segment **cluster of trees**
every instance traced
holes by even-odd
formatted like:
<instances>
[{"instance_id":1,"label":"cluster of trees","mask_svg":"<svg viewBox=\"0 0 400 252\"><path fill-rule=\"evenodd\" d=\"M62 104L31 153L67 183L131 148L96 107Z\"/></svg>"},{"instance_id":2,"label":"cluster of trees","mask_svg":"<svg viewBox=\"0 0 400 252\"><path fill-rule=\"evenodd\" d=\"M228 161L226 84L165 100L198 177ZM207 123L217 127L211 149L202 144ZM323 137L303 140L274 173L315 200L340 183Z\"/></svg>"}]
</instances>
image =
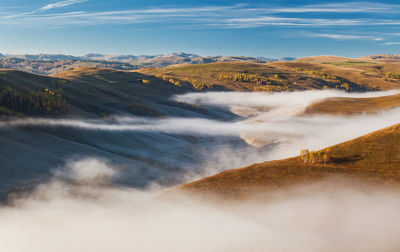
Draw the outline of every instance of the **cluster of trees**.
<instances>
[{"instance_id":1,"label":"cluster of trees","mask_svg":"<svg viewBox=\"0 0 400 252\"><path fill-rule=\"evenodd\" d=\"M186 110L188 110L204 114L207 114L208 112L208 110L207 109L202 107L199 105L185 102L181 101L177 101L176 104L176 106Z\"/></svg>"},{"instance_id":2,"label":"cluster of trees","mask_svg":"<svg viewBox=\"0 0 400 252\"><path fill-rule=\"evenodd\" d=\"M398 73L389 72L385 73L385 76L388 78L396 79L400 79L400 74Z\"/></svg>"},{"instance_id":3,"label":"cluster of trees","mask_svg":"<svg viewBox=\"0 0 400 252\"><path fill-rule=\"evenodd\" d=\"M331 154L330 156L331 150L332 149L328 148L323 150L317 151L314 150L310 151L307 149L302 149L300 155L301 160L305 163L322 163L322 162L326 164L327 163L331 160Z\"/></svg>"},{"instance_id":4,"label":"cluster of trees","mask_svg":"<svg viewBox=\"0 0 400 252\"><path fill-rule=\"evenodd\" d=\"M129 104L127 107L130 113L140 116L148 116L152 117L161 116L162 114L156 110L146 105L142 104L134 103L136 104Z\"/></svg>"},{"instance_id":5,"label":"cluster of trees","mask_svg":"<svg viewBox=\"0 0 400 252\"><path fill-rule=\"evenodd\" d=\"M200 91L204 90L213 89L214 87L214 85L201 80L197 78L187 77L183 79L185 82L190 83L191 86L196 90Z\"/></svg>"},{"instance_id":6,"label":"cluster of trees","mask_svg":"<svg viewBox=\"0 0 400 252\"><path fill-rule=\"evenodd\" d=\"M210 89L219 90L223 89L221 86L214 84L209 83L198 78L189 77L185 77L183 80L179 79L178 79L167 74L157 74L156 77L164 81L167 81L172 84L179 87L184 88L190 88L199 91L209 90Z\"/></svg>"},{"instance_id":7,"label":"cluster of trees","mask_svg":"<svg viewBox=\"0 0 400 252\"><path fill-rule=\"evenodd\" d=\"M337 76L327 73L320 71L313 70L304 68L295 68L296 71L304 73L315 76L319 78L326 79L324 80L329 80L330 82L341 83L341 81Z\"/></svg>"},{"instance_id":8,"label":"cluster of trees","mask_svg":"<svg viewBox=\"0 0 400 252\"><path fill-rule=\"evenodd\" d=\"M288 90L288 87L286 86L270 85L265 85L261 86L257 86L253 87L253 91L270 92L279 92Z\"/></svg>"},{"instance_id":9,"label":"cluster of trees","mask_svg":"<svg viewBox=\"0 0 400 252\"><path fill-rule=\"evenodd\" d=\"M192 85L176 78L169 76L171 75L163 74L156 74L155 76L159 79L166 81L172 84L181 88L188 87L192 87Z\"/></svg>"},{"instance_id":10,"label":"cluster of trees","mask_svg":"<svg viewBox=\"0 0 400 252\"><path fill-rule=\"evenodd\" d=\"M341 89L345 89L347 91L357 90L361 88L356 84L350 81L334 75L320 71L313 70L302 68L295 68L296 71L304 73L315 76L319 78L321 78L327 82L332 83L336 83L335 88Z\"/></svg>"},{"instance_id":11,"label":"cluster of trees","mask_svg":"<svg viewBox=\"0 0 400 252\"><path fill-rule=\"evenodd\" d=\"M272 80L264 76L262 76L254 74L240 73L223 73L225 74L220 74L218 77L219 80L227 80L239 82L247 82L254 83L258 85L277 85L276 81ZM274 74L274 79L278 79L280 78L279 74Z\"/></svg>"},{"instance_id":12,"label":"cluster of trees","mask_svg":"<svg viewBox=\"0 0 400 252\"><path fill-rule=\"evenodd\" d=\"M22 94L18 91L10 87L7 87L0 91L0 107L2 107L4 111L8 110L12 113L20 113L24 115L40 116L61 115L69 112L70 106L62 96L60 90L55 90L47 89L36 91L26 94Z\"/></svg>"}]
</instances>

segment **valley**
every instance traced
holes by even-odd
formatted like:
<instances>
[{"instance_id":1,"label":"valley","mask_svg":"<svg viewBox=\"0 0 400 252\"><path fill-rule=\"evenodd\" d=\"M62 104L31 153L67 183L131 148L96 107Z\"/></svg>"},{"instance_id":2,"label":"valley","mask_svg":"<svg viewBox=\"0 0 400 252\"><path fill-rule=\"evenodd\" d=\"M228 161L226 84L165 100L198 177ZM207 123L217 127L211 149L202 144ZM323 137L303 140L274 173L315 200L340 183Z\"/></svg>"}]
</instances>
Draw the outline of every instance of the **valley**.
<instances>
[{"instance_id":1,"label":"valley","mask_svg":"<svg viewBox=\"0 0 400 252\"><path fill-rule=\"evenodd\" d=\"M378 88L369 84L369 75L360 80L351 78L344 72L330 72L312 65L302 65L310 70L299 70L299 65L308 59L300 59L293 62L277 62L262 64L239 62L213 63L127 71L89 67L73 69L50 76L35 75L14 70L0 70L0 88L9 92L3 94L1 107L2 119L0 125L2 157L0 161L3 172L0 190L4 198L10 189L16 191L33 179L37 183L51 178L53 169L62 166L67 162L92 158L99 158L117 165L123 174L112 183L118 186L125 186L144 189L155 184L164 187L170 187L222 171L266 161L290 157L297 154L303 148L320 148L339 143L397 123L396 117L392 117L400 103L397 91L383 91L396 84L398 80L381 80L385 83ZM32 105L39 111L49 111L44 114L36 114L24 109L27 105L17 103L24 97L31 97L35 92L43 92L43 100L32 100ZM68 109L61 113L46 107L54 96L65 104ZM284 90L270 90L262 92L258 87L285 87ZM360 130L356 132L340 133L358 124ZM368 120L378 120L378 124L362 125ZM344 88L340 83L345 81L353 88ZM332 137L318 137L329 131ZM339 122L343 127L328 126ZM310 128L305 131L299 131L299 127ZM304 171L304 167L296 169L294 165L291 169ZM350 71L359 71L358 65ZM336 170L327 165L327 170ZM277 169L286 174L285 169ZM364 117L359 114L368 113Z\"/></svg>"}]
</instances>

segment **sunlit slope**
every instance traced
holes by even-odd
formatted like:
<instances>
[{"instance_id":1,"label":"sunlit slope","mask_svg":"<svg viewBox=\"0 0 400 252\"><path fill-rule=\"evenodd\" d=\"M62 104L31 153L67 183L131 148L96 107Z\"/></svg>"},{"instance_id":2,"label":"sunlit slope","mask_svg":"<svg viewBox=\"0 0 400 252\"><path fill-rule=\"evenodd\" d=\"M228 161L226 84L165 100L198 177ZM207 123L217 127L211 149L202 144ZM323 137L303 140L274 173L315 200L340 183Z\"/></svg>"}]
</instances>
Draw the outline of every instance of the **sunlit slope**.
<instances>
[{"instance_id":1,"label":"sunlit slope","mask_svg":"<svg viewBox=\"0 0 400 252\"><path fill-rule=\"evenodd\" d=\"M344 178L353 179L357 181L361 180L372 183L400 183L400 123L391 127L380 130L356 139L330 147L330 161L325 164L323 162L311 163L304 163L299 156L283 160L273 161L257 164L243 168L231 170L181 186L179 190L185 190L205 196L214 194L228 198L240 198L277 189L283 189L295 185L316 182L329 177L334 176Z\"/></svg>"},{"instance_id":2,"label":"sunlit slope","mask_svg":"<svg viewBox=\"0 0 400 252\"><path fill-rule=\"evenodd\" d=\"M313 104L308 107L305 112L307 114L322 114L345 115L350 115L362 113L375 113L380 111L394 108L400 106L400 93L395 95L385 96L381 97L365 98L330 98Z\"/></svg>"},{"instance_id":3,"label":"sunlit slope","mask_svg":"<svg viewBox=\"0 0 400 252\"><path fill-rule=\"evenodd\" d=\"M292 70L302 72L307 72L314 74L324 73L340 77L349 81L378 90L384 90L400 88L400 57L397 55L375 55L355 59L351 58L346 58L331 56L316 56L303 58L290 62L272 62L268 65L285 68L288 70Z\"/></svg>"},{"instance_id":4,"label":"sunlit slope","mask_svg":"<svg viewBox=\"0 0 400 252\"><path fill-rule=\"evenodd\" d=\"M365 62L374 63L400 63L400 55L398 54L392 55L394 54L380 54L376 55L370 55L357 58L341 57L328 55L312 56L300 58L294 61L300 62L317 63L350 63L348 62L354 63L358 62L359 63L367 63Z\"/></svg>"},{"instance_id":5,"label":"sunlit slope","mask_svg":"<svg viewBox=\"0 0 400 252\"><path fill-rule=\"evenodd\" d=\"M47 88L56 89L62 88L65 82L58 78L51 78L46 76L33 74L16 70L0 69L0 88L4 88L5 86L9 86L17 89L22 92L28 92L35 91L39 89Z\"/></svg>"},{"instance_id":6,"label":"sunlit slope","mask_svg":"<svg viewBox=\"0 0 400 252\"><path fill-rule=\"evenodd\" d=\"M320 89L339 89L349 91L387 90L389 89L400 88L400 81L397 76L392 75L397 71L391 64L363 63L349 63L343 59L339 61L334 57L336 60L329 63L323 62L304 62L300 61L288 62L272 62L263 64L240 62L231 62L193 65L180 65L163 68L140 69L135 71L153 76L168 81L177 86L181 86L198 90L224 90L247 91L265 91L269 92L301 90ZM386 77L389 73L391 77Z\"/></svg>"}]
</instances>

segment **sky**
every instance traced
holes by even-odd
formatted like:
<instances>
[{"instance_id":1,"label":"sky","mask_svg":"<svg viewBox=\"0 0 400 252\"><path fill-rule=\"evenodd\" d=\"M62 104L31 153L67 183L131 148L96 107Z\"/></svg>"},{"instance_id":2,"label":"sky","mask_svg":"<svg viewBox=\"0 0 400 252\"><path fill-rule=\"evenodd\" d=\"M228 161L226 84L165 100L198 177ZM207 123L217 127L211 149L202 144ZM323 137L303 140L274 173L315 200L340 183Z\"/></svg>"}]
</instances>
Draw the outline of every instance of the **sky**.
<instances>
[{"instance_id":1,"label":"sky","mask_svg":"<svg viewBox=\"0 0 400 252\"><path fill-rule=\"evenodd\" d=\"M256 0L252 1L224 0L199 0L190 2L185 0L16 0L0 0L0 54L35 54L42 53L80 55L91 53L143 55L166 54L177 52L195 53L202 56L219 55L240 55L278 58L283 57L299 57L315 55L332 55L352 57L386 53L397 54L400 48L400 1L342 1Z\"/></svg>"}]
</instances>

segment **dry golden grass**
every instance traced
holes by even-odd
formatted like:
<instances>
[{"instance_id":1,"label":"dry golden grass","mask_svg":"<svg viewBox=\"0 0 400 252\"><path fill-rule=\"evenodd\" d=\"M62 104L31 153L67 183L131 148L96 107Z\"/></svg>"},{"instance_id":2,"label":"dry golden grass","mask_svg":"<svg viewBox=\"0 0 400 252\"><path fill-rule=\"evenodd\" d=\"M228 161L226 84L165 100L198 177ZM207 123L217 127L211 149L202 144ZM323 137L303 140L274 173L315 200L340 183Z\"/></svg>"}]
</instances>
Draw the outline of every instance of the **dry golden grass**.
<instances>
[{"instance_id":1,"label":"dry golden grass","mask_svg":"<svg viewBox=\"0 0 400 252\"><path fill-rule=\"evenodd\" d=\"M331 147L331 160L328 164L318 163L313 164L307 163L303 163L299 156L287 159L256 164L243 168L230 170L179 187L177 189L193 193L202 197L221 196L226 199L240 199L250 197L257 194L291 187L295 185L304 184L315 182L331 177L335 177L350 180L367 182L373 184L400 184L400 123L391 127L377 131L359 138L336 145Z\"/></svg>"},{"instance_id":2,"label":"dry golden grass","mask_svg":"<svg viewBox=\"0 0 400 252\"><path fill-rule=\"evenodd\" d=\"M322 114L345 115L351 115L361 113L375 113L380 111L394 108L400 106L400 94L395 95L381 97L367 98L330 98L313 104L308 107L305 112L307 114Z\"/></svg>"},{"instance_id":3,"label":"dry golden grass","mask_svg":"<svg viewBox=\"0 0 400 252\"><path fill-rule=\"evenodd\" d=\"M294 61L296 62L313 63L332 62L345 62L351 60L350 58L345 57L331 56L327 55L324 55L320 56L313 56L300 58Z\"/></svg>"},{"instance_id":4,"label":"dry golden grass","mask_svg":"<svg viewBox=\"0 0 400 252\"><path fill-rule=\"evenodd\" d=\"M343 83L351 83L350 91L385 90L400 88L400 80L385 78L385 73L390 72L398 72L398 63L380 63L356 61L345 58L329 56L331 57L312 57L291 62L272 62L263 64L240 62L229 62L192 65L194 64L181 65L164 68L153 68L134 70L138 72L149 75L164 75L180 81L184 81L189 78L198 82L215 85L226 90L243 91L257 91L264 90L258 84L249 82L227 80L219 78L220 75L238 73L262 76L276 83L275 85L280 86L279 90L284 90L288 91L330 88L337 88L344 89L334 80L305 72L298 69L300 68L311 71L316 71L333 76Z\"/></svg>"},{"instance_id":5,"label":"dry golden grass","mask_svg":"<svg viewBox=\"0 0 400 252\"><path fill-rule=\"evenodd\" d=\"M296 71L297 68L302 68L327 73L339 77L357 84L364 87L375 90L381 90L400 89L400 80L385 78L385 72L397 72L396 67L397 64L374 63L368 64L361 64L361 62L356 62L344 64L337 64L337 62L330 63L328 62L313 63L307 62L296 61L294 62L276 62L268 63L268 65L285 69L288 71Z\"/></svg>"}]
</instances>

